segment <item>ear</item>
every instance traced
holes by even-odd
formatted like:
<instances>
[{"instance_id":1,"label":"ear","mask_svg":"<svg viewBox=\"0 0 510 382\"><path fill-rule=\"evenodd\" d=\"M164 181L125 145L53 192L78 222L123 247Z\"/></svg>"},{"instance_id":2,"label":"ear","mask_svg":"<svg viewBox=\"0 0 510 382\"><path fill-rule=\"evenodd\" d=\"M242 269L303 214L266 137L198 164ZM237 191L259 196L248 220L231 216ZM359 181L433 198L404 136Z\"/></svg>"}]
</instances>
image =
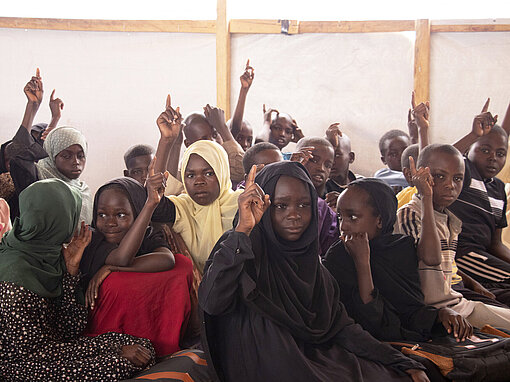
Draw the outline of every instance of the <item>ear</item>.
<instances>
[{"instance_id":1,"label":"ear","mask_svg":"<svg viewBox=\"0 0 510 382\"><path fill-rule=\"evenodd\" d=\"M377 228L381 230L383 225L382 224L382 219L380 215L377 218Z\"/></svg>"},{"instance_id":2,"label":"ear","mask_svg":"<svg viewBox=\"0 0 510 382\"><path fill-rule=\"evenodd\" d=\"M411 187L413 186L412 182L412 178L410 170L410 168L405 168L405 166L402 170L403 173L406 180Z\"/></svg>"},{"instance_id":3,"label":"ear","mask_svg":"<svg viewBox=\"0 0 510 382\"><path fill-rule=\"evenodd\" d=\"M186 139L184 139L184 144L186 148L190 146L190 144L188 140Z\"/></svg>"},{"instance_id":4,"label":"ear","mask_svg":"<svg viewBox=\"0 0 510 382\"><path fill-rule=\"evenodd\" d=\"M349 163L352 164L354 162L355 158L355 154L354 152L350 152L349 155Z\"/></svg>"},{"instance_id":5,"label":"ear","mask_svg":"<svg viewBox=\"0 0 510 382\"><path fill-rule=\"evenodd\" d=\"M129 177L129 171L128 170L124 170L123 173L125 177Z\"/></svg>"},{"instance_id":6,"label":"ear","mask_svg":"<svg viewBox=\"0 0 510 382\"><path fill-rule=\"evenodd\" d=\"M387 165L387 163L384 157L385 156L381 156L380 158L383 164L386 165Z\"/></svg>"}]
</instances>

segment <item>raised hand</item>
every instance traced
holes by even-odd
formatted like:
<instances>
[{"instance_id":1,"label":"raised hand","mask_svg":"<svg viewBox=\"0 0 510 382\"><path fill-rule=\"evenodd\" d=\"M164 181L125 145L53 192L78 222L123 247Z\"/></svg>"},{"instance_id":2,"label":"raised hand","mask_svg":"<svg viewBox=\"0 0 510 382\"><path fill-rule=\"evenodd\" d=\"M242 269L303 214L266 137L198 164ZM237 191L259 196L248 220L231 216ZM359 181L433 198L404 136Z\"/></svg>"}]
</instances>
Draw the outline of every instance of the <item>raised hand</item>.
<instances>
[{"instance_id":1,"label":"raised hand","mask_svg":"<svg viewBox=\"0 0 510 382\"><path fill-rule=\"evenodd\" d=\"M340 194L339 192L335 191L330 191L332 192L327 193L325 199L326 202L331 209L333 209L333 211L336 211L336 207L338 198Z\"/></svg>"},{"instance_id":2,"label":"raised hand","mask_svg":"<svg viewBox=\"0 0 510 382\"><path fill-rule=\"evenodd\" d=\"M162 112L157 119L157 125L161 133L161 137L172 141L176 139L180 133L182 128L182 116L180 112L180 108L178 106L175 110L171 105L171 98L169 93L166 100L166 106L165 111Z\"/></svg>"},{"instance_id":3,"label":"raised hand","mask_svg":"<svg viewBox=\"0 0 510 382\"><path fill-rule=\"evenodd\" d=\"M423 102L416 106L415 97L415 93L413 90L412 95L411 105L412 103L412 109L411 113L414 118L414 123L420 128L425 129L429 129L429 117L430 105L429 101L423 103ZM409 116L408 114L408 127L409 125Z\"/></svg>"},{"instance_id":4,"label":"raised hand","mask_svg":"<svg viewBox=\"0 0 510 382\"><path fill-rule=\"evenodd\" d=\"M474 117L472 128L472 132L477 136L480 137L489 133L494 125L496 124L498 116L497 115L493 117L491 113L488 111L490 100L490 98L488 98L482 109L482 113Z\"/></svg>"},{"instance_id":5,"label":"raised hand","mask_svg":"<svg viewBox=\"0 0 510 382\"><path fill-rule=\"evenodd\" d=\"M264 213L270 205L270 196L264 193L260 186L255 182L255 178L257 170L257 166L253 165L247 178L244 192L238 197L239 221L235 230L238 232L243 232L247 235L249 235L254 227L261 219Z\"/></svg>"},{"instance_id":6,"label":"raised hand","mask_svg":"<svg viewBox=\"0 0 510 382\"><path fill-rule=\"evenodd\" d=\"M206 118L211 125L215 130L220 131L226 126L224 112L222 109L215 107L211 106L208 104L202 109L204 110L204 114Z\"/></svg>"},{"instance_id":7,"label":"raised hand","mask_svg":"<svg viewBox=\"0 0 510 382\"><path fill-rule=\"evenodd\" d=\"M362 232L363 233L342 234L340 238L344 243L345 248L356 264L370 264L370 250L368 236L367 232Z\"/></svg>"},{"instance_id":8,"label":"raised hand","mask_svg":"<svg viewBox=\"0 0 510 382\"><path fill-rule=\"evenodd\" d=\"M334 148L338 147L339 143L339 137L341 137L342 133L340 129L340 123L333 123L327 128L326 133L326 138L334 147Z\"/></svg>"},{"instance_id":9,"label":"raised hand","mask_svg":"<svg viewBox=\"0 0 510 382\"><path fill-rule=\"evenodd\" d=\"M248 58L246 65L244 73L241 75L240 79L241 83L241 87L246 90L250 88L254 78L254 71L253 67L251 67L249 63L249 59Z\"/></svg>"},{"instance_id":10,"label":"raised hand","mask_svg":"<svg viewBox=\"0 0 510 382\"><path fill-rule=\"evenodd\" d=\"M60 118L61 116L61 110L63 110L64 106L64 105L63 101L59 98L54 99L55 90L54 88L50 96L50 100L49 105L52 116L52 118Z\"/></svg>"},{"instance_id":11,"label":"raised hand","mask_svg":"<svg viewBox=\"0 0 510 382\"><path fill-rule=\"evenodd\" d=\"M316 147L310 146L306 146L301 148L296 152L291 153L290 161L298 162L304 165L311 159L313 158L313 153L312 153L315 148Z\"/></svg>"},{"instance_id":12,"label":"raised hand","mask_svg":"<svg viewBox=\"0 0 510 382\"><path fill-rule=\"evenodd\" d=\"M417 171L413 157L409 157L411 176L413 185L416 186L418 193L423 196L432 196L434 183L429 167L424 167L426 168L420 167Z\"/></svg>"},{"instance_id":13,"label":"raised hand","mask_svg":"<svg viewBox=\"0 0 510 382\"><path fill-rule=\"evenodd\" d=\"M62 251L67 270L72 276L78 274L79 266L83 253L85 249L91 241L92 233L88 225L87 225L82 220L81 225L81 231L77 228L70 243L62 246Z\"/></svg>"},{"instance_id":14,"label":"raised hand","mask_svg":"<svg viewBox=\"0 0 510 382\"><path fill-rule=\"evenodd\" d=\"M165 171L165 173L155 173L156 155L152 160L149 166L149 173L146 182L145 186L147 190L147 202L153 205L154 207L158 205L162 198L166 187L166 182L169 175L168 171Z\"/></svg>"},{"instance_id":15,"label":"raised hand","mask_svg":"<svg viewBox=\"0 0 510 382\"><path fill-rule=\"evenodd\" d=\"M264 121L264 123L271 125L272 121L272 114L275 113L277 119L279 116L279 111L271 108L266 111L266 107L264 103L263 105Z\"/></svg>"},{"instance_id":16,"label":"raised hand","mask_svg":"<svg viewBox=\"0 0 510 382\"><path fill-rule=\"evenodd\" d=\"M32 77L30 81L26 85L24 88L24 92L28 100L28 102L40 105L42 101L43 97L43 86L42 79L40 75L40 71L38 67L36 70L36 75Z\"/></svg>"},{"instance_id":17,"label":"raised hand","mask_svg":"<svg viewBox=\"0 0 510 382\"><path fill-rule=\"evenodd\" d=\"M293 129L293 133L292 137L291 142L297 143L300 139L304 137L304 135L302 131L298 126L296 121L294 119L293 121L292 127Z\"/></svg>"},{"instance_id":18,"label":"raised hand","mask_svg":"<svg viewBox=\"0 0 510 382\"><path fill-rule=\"evenodd\" d=\"M89 307L93 310L95 306L95 301L98 297L99 289L102 283L106 278L109 274L115 270L115 266L109 265L103 265L96 273L92 278L89 283L87 290L85 293L85 306Z\"/></svg>"}]
</instances>

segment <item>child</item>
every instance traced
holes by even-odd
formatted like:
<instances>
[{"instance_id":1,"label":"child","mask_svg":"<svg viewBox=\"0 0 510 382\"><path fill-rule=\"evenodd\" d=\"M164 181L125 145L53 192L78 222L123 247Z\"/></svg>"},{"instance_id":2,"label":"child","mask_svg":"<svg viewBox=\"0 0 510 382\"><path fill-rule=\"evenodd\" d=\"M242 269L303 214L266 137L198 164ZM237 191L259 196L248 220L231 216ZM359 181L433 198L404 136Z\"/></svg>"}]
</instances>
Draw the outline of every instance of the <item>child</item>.
<instances>
[{"instance_id":1,"label":"child","mask_svg":"<svg viewBox=\"0 0 510 382\"><path fill-rule=\"evenodd\" d=\"M504 189L504 183L496 177L505 164L508 147L508 136L506 132L495 124L496 120L488 111L489 99L480 114L474 118L472 132L454 144L460 151L467 154L464 160L466 168L466 174L461 193L458 199L450 208L462 221L462 231L459 236L459 243L457 253L457 262L460 269L479 282L495 296L497 300L510 305L510 250L501 242L501 233L503 228L507 226L506 215L506 195Z\"/></svg>"},{"instance_id":2,"label":"child","mask_svg":"<svg viewBox=\"0 0 510 382\"><path fill-rule=\"evenodd\" d=\"M140 184L144 185L148 175L149 170L149 166L154 156L155 151L153 147L149 145L142 144L138 144L130 147L124 155L124 160L126 168L124 171L124 176L137 180Z\"/></svg>"},{"instance_id":3,"label":"child","mask_svg":"<svg viewBox=\"0 0 510 382\"><path fill-rule=\"evenodd\" d=\"M407 182L409 186L400 191L396 196L398 203L398 209L411 201L412 197L417 191L415 187L412 182L412 178L410 170L410 166L409 157L412 157L416 164L418 158L419 152L419 144L414 144L409 146L403 151L401 161L402 171Z\"/></svg>"},{"instance_id":4,"label":"child","mask_svg":"<svg viewBox=\"0 0 510 382\"><path fill-rule=\"evenodd\" d=\"M374 175L374 177L382 179L384 181L398 192L403 188L408 186L407 182L402 172L401 161L402 152L411 144L411 142L408 134L400 130L390 130L382 136L379 142L379 148L381 155L381 161L389 167L378 170Z\"/></svg>"},{"instance_id":5,"label":"child","mask_svg":"<svg viewBox=\"0 0 510 382\"><path fill-rule=\"evenodd\" d=\"M388 346L377 341L349 318L338 298L339 290L331 275L320 264L317 251L317 193L304 167L296 162L283 161L265 166L255 178L256 166L253 167L247 179L245 192L239 197L239 221L235 228L225 233L216 244L207 263L202 283L199 290L199 302L204 314L206 345L213 361L212 365L224 381L304 381L375 380L382 381L408 379L410 374L416 380L428 381L421 365Z\"/></svg>"},{"instance_id":6,"label":"child","mask_svg":"<svg viewBox=\"0 0 510 382\"><path fill-rule=\"evenodd\" d=\"M15 221L13 230L4 236L0 246L0 319L2 323L2 351L0 357L0 374L4 380L28 381L41 380L47 381L80 380L122 380L132 376L154 360L154 349L148 340L117 333L107 333L95 338L81 336L87 321L87 308L79 301L80 291L78 284L80 280L79 264L84 250L91 238L91 232L83 222L79 231L78 227L81 201L81 194L61 180L53 178L32 183L20 195L20 217Z\"/></svg>"},{"instance_id":7,"label":"child","mask_svg":"<svg viewBox=\"0 0 510 382\"><path fill-rule=\"evenodd\" d=\"M237 105L232 119L226 123L229 127L234 138L239 144L245 152L252 146L253 138L253 130L248 121L243 120L243 117L247 94L252 84L254 77L254 69L250 65L248 59L244 73L240 76L241 87Z\"/></svg>"},{"instance_id":8,"label":"child","mask_svg":"<svg viewBox=\"0 0 510 382\"><path fill-rule=\"evenodd\" d=\"M419 169L415 170L414 161L410 160L411 171L413 184L417 187L418 194L413 195L412 201L398 210L396 232L412 236L417 243L417 250L422 288L426 304L432 305L438 308L449 307L459 313L474 326L480 328L487 324L497 327L510 329L510 309L488 305L478 301L467 300L459 293L452 289L452 279L455 274L454 262L458 236L461 230L461 221L452 213L447 208L456 200L461 191L464 175L464 163L460 154L453 146L435 144L426 147L419 154L418 163Z\"/></svg>"},{"instance_id":9,"label":"child","mask_svg":"<svg viewBox=\"0 0 510 382\"><path fill-rule=\"evenodd\" d=\"M340 298L351 316L376 338L387 341L409 340L424 341L451 333L462 342L472 334L472 326L457 313L448 308L439 309L425 305L418 272L418 260L413 238L407 236L391 234L396 220L397 202L392 189L383 181L373 178L363 178L351 182L339 197L337 212L340 224L341 238L328 252L323 263L340 285Z\"/></svg>"},{"instance_id":10,"label":"child","mask_svg":"<svg viewBox=\"0 0 510 382\"><path fill-rule=\"evenodd\" d=\"M304 136L301 130L297 125L296 121L287 113L281 113L274 109L269 109L266 111L265 105L263 105L264 121L264 125L262 131L256 139L256 143L261 142L269 142L277 146L281 150L287 146L291 142L298 142ZM286 158L284 155L284 159L290 159L290 152ZM275 115L273 118L273 112Z\"/></svg>"},{"instance_id":11,"label":"child","mask_svg":"<svg viewBox=\"0 0 510 382\"><path fill-rule=\"evenodd\" d=\"M247 176L253 165L257 165L257 169L259 170L263 167L259 165L265 165L276 162L282 161L283 157L281 152L276 145L268 142L261 142L255 144L247 150L243 158L243 167ZM241 186L244 188L244 181Z\"/></svg>"},{"instance_id":12,"label":"child","mask_svg":"<svg viewBox=\"0 0 510 382\"><path fill-rule=\"evenodd\" d=\"M190 312L189 290L191 278L191 262L180 255L170 252L164 233L149 224L152 214L159 202L164 188L162 174L154 175L152 166L152 172L147 181L147 191L137 182L130 178L117 178L100 187L95 196L93 225L95 229L91 243L86 249L80 264L86 290L86 305L92 307L86 332L87 335L97 335L110 331L121 332L150 339L154 346L158 357L170 354L179 350L179 341L186 328ZM132 309L132 304L136 304L136 310Z\"/></svg>"},{"instance_id":13,"label":"child","mask_svg":"<svg viewBox=\"0 0 510 382\"><path fill-rule=\"evenodd\" d=\"M296 146L296 150L300 150L304 148L311 148L312 157L303 163L310 175L312 181L320 198L325 199L327 190L326 189L326 183L330 175L331 169L332 169L335 156L333 145L326 139L318 137L306 137L299 140Z\"/></svg>"}]
</instances>

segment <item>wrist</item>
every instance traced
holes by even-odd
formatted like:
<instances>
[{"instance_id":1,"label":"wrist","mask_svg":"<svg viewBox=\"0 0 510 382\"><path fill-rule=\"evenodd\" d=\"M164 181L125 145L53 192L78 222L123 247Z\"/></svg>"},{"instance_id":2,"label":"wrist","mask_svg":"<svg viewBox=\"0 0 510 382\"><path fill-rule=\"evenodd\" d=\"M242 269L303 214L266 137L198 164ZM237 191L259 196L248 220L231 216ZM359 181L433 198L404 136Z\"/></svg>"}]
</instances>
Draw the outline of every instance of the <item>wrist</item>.
<instances>
[{"instance_id":1,"label":"wrist","mask_svg":"<svg viewBox=\"0 0 510 382\"><path fill-rule=\"evenodd\" d=\"M235 229L235 232L245 233L248 237L249 236L252 230L252 228L245 227L239 224L238 224Z\"/></svg>"},{"instance_id":2,"label":"wrist","mask_svg":"<svg viewBox=\"0 0 510 382\"><path fill-rule=\"evenodd\" d=\"M370 264L369 253L362 253L364 254L358 253L360 254L355 254L353 257L356 269L359 271L370 271Z\"/></svg>"},{"instance_id":3,"label":"wrist","mask_svg":"<svg viewBox=\"0 0 510 382\"><path fill-rule=\"evenodd\" d=\"M79 271L79 265L73 266L75 265L68 265L66 264L67 271L70 275L74 276L78 275Z\"/></svg>"}]
</instances>

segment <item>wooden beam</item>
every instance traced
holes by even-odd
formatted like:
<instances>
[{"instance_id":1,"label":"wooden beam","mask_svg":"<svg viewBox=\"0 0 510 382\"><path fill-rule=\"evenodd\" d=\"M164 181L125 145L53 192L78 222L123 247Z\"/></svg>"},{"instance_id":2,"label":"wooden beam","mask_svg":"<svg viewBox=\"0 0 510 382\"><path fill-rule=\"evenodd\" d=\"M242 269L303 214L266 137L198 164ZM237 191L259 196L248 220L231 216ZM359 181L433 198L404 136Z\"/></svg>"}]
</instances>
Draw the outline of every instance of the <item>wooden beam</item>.
<instances>
[{"instance_id":1,"label":"wooden beam","mask_svg":"<svg viewBox=\"0 0 510 382\"><path fill-rule=\"evenodd\" d=\"M216 64L217 106L225 111L225 118L227 121L230 117L231 112L230 107L230 68L231 64L230 49L230 34L228 29L227 14L227 0L217 0L216 42Z\"/></svg>"},{"instance_id":2,"label":"wooden beam","mask_svg":"<svg viewBox=\"0 0 510 382\"><path fill-rule=\"evenodd\" d=\"M391 32L414 31L415 23L413 20L409 20L395 21L389 20L387 21L303 21L299 23L299 33L366 33Z\"/></svg>"},{"instance_id":3,"label":"wooden beam","mask_svg":"<svg viewBox=\"0 0 510 382\"><path fill-rule=\"evenodd\" d=\"M275 20L238 19L230 20L229 32L233 34L281 34L281 25L280 20L273 19ZM299 33L299 24L297 20L289 20L289 34L294 34Z\"/></svg>"},{"instance_id":4,"label":"wooden beam","mask_svg":"<svg viewBox=\"0 0 510 382\"><path fill-rule=\"evenodd\" d=\"M0 17L0 28L44 29L51 30L86 31L103 31L126 32L163 32L186 33L216 33L216 21L212 20L201 20L197 21L189 20L102 20L80 19L19 18L11 17Z\"/></svg>"},{"instance_id":5,"label":"wooden beam","mask_svg":"<svg viewBox=\"0 0 510 382\"><path fill-rule=\"evenodd\" d=\"M474 24L442 25L431 25L431 32L506 32L510 31L510 24Z\"/></svg>"},{"instance_id":6,"label":"wooden beam","mask_svg":"<svg viewBox=\"0 0 510 382\"><path fill-rule=\"evenodd\" d=\"M430 100L430 22L426 19L416 20L416 37L415 44L414 67L414 88L416 100L417 103Z\"/></svg>"}]
</instances>

